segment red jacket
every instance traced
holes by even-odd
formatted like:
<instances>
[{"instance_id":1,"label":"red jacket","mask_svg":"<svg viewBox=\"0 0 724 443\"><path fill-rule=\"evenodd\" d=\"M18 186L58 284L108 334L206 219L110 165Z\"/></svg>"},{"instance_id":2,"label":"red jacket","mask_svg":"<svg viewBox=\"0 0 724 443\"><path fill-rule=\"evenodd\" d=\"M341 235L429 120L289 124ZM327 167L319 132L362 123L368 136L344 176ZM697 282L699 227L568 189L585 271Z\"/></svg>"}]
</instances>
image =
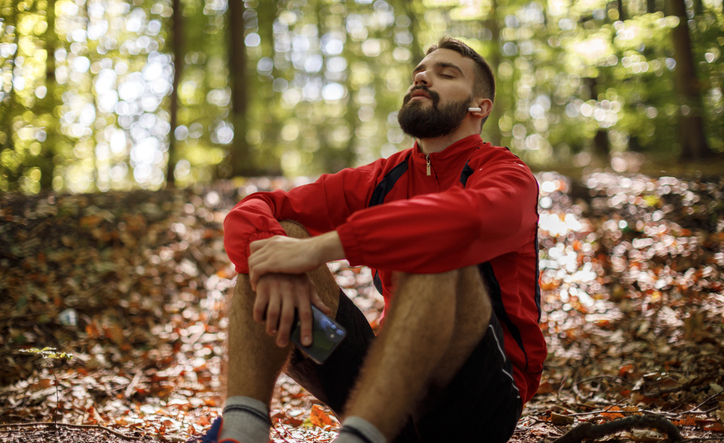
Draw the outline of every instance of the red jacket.
<instances>
[{"instance_id":1,"label":"red jacket","mask_svg":"<svg viewBox=\"0 0 724 443\"><path fill-rule=\"evenodd\" d=\"M227 216L224 223L224 245L238 273L248 273L249 244L255 240L286 234L277 220L294 220L304 225L313 236L336 229L350 265L369 265L388 308L392 295L391 271L414 273L438 273L478 264L487 284L495 310L504 332L506 354L513 363L514 377L523 401L527 402L537 390L543 363L547 354L545 342L538 324L540 313L540 292L538 286L537 205L538 190L536 181L528 167L507 149L484 143L477 134L454 143L442 152L429 154L429 176L428 159L417 146L358 168L345 169L335 174L322 175L316 182L287 191L260 192L250 195L237 204Z\"/></svg>"}]
</instances>

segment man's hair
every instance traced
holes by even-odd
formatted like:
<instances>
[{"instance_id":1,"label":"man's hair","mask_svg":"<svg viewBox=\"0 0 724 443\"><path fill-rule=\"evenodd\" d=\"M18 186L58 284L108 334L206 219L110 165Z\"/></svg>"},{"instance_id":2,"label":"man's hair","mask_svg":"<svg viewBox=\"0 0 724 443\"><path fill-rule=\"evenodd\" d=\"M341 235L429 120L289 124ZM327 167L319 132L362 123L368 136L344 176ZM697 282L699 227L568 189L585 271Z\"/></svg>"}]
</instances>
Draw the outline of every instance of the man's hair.
<instances>
[{"instance_id":1,"label":"man's hair","mask_svg":"<svg viewBox=\"0 0 724 443\"><path fill-rule=\"evenodd\" d=\"M452 50L460 54L473 60L476 64L475 75L473 90L474 95L490 99L494 102L495 90L495 82L492 69L482 56L466 44L459 40L448 37L442 37L438 43L433 45L426 51L426 56L438 49L445 49Z\"/></svg>"}]
</instances>

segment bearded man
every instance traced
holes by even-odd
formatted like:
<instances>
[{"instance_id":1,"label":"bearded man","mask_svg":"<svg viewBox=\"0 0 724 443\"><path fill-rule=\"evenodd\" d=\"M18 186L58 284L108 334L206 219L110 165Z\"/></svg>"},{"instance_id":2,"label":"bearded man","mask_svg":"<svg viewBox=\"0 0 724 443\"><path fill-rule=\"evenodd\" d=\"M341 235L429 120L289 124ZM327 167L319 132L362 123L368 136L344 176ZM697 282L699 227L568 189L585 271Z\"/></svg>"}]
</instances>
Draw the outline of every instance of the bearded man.
<instances>
[{"instance_id":1,"label":"bearded man","mask_svg":"<svg viewBox=\"0 0 724 443\"><path fill-rule=\"evenodd\" d=\"M368 165L322 176L314 183L287 191L259 192L246 197L225 217L225 247L239 274L230 315L227 398L223 414L204 437L210 442L260 443L269 441L269 408L275 381L283 370L343 418L338 443L481 441L503 443L511 437L524 404L536 391L547 349L538 324L540 313L537 258L537 183L528 167L507 149L484 143L479 134L493 104L495 87L491 69L481 56L461 41L445 38L431 48L412 74L412 81L397 118L403 131L416 139L414 146ZM384 323L376 338L364 316L340 290L325 263L346 258L352 266L366 265L373 269L375 284L385 298ZM297 314L304 347L312 342L312 304L346 328L347 337L322 365L314 363L288 341Z\"/></svg>"}]
</instances>

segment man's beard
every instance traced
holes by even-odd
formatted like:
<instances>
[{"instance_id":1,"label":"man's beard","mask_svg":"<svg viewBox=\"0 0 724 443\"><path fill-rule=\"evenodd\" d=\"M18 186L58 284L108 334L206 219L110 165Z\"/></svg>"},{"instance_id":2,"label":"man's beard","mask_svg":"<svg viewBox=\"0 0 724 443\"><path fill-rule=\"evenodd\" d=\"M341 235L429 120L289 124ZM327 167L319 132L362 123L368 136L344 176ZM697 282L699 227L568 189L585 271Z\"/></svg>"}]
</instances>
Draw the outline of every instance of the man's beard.
<instances>
[{"instance_id":1,"label":"man's beard","mask_svg":"<svg viewBox=\"0 0 724 443\"><path fill-rule=\"evenodd\" d=\"M462 123L468 112L470 99L450 103L439 108L440 95L424 86L415 88L404 97L403 104L398 114L398 121L403 132L415 138L423 139L445 136L455 131ZM431 108L425 108L422 101L409 103L411 99L411 93L419 89L425 91L432 100Z\"/></svg>"}]
</instances>

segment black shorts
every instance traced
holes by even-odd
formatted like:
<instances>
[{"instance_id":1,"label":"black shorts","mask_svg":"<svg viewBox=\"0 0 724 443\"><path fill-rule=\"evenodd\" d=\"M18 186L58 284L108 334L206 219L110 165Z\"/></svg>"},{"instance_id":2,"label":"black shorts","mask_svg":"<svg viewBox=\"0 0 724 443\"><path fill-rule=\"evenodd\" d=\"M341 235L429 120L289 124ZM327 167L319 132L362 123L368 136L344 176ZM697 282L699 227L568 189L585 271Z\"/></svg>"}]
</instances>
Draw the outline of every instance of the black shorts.
<instances>
[{"instance_id":1,"label":"black shorts","mask_svg":"<svg viewBox=\"0 0 724 443\"><path fill-rule=\"evenodd\" d=\"M493 314L487 332L447 388L439 392L430 391L418 406L394 442L399 443L414 443L455 441L497 443L504 443L512 436L522 409L521 398L512 376L512 365L503 352L503 334L495 314ZM296 348L286 372L289 376L340 415L353 387L367 351L375 337L366 317L342 291L336 320L347 329L347 337L323 365L319 365L304 357Z\"/></svg>"}]
</instances>

